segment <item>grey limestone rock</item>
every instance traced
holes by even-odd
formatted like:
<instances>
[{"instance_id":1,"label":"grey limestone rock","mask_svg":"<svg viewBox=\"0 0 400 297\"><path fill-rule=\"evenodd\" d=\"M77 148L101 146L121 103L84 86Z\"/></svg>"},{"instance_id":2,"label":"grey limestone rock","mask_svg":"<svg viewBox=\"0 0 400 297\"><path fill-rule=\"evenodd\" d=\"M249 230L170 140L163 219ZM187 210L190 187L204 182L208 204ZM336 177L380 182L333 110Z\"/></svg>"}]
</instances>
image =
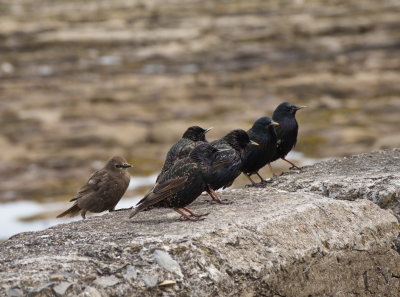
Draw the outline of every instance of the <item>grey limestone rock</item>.
<instances>
[{"instance_id":1,"label":"grey limestone rock","mask_svg":"<svg viewBox=\"0 0 400 297\"><path fill-rule=\"evenodd\" d=\"M153 209L139 214L132 220L128 219L128 212L114 212L81 221L58 225L43 231L21 233L0 244L0 296L6 295L9 288L20 288L24 296L56 296L65 289L65 293L80 296L244 296L396 296L400 290L400 255L394 244L400 231L398 220L388 206L397 204L399 162L394 162L399 155L399 150L389 150L325 162L304 169L299 173L290 173L278 178L272 186L221 191L221 198L233 201L228 205L212 205L202 196L189 207L197 213L210 212L205 221L197 222L185 222L177 220L179 215L168 209ZM52 275L67 275L67 284L55 291L60 282L48 283ZM333 195L350 197L344 200L332 199ZM75 284L71 289L66 288L68 283ZM322 180L326 186L326 191L321 188ZM372 192L376 193L377 200L372 199ZM353 191L358 191L356 196L352 196ZM387 199L387 204L378 202ZM333 187L340 182L341 187Z\"/></svg>"}]
</instances>

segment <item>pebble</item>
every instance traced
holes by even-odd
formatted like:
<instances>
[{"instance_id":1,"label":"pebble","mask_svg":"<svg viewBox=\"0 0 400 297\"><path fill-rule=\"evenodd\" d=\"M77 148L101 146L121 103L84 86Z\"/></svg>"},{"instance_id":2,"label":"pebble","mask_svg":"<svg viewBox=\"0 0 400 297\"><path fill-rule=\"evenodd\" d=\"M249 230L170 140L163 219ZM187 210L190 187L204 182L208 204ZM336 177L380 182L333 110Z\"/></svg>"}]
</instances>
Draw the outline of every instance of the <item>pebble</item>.
<instances>
[{"instance_id":1,"label":"pebble","mask_svg":"<svg viewBox=\"0 0 400 297\"><path fill-rule=\"evenodd\" d=\"M54 286L53 289L53 290L57 295L62 296L63 296L68 289L72 284L73 283L67 282L60 282L60 283Z\"/></svg>"},{"instance_id":2,"label":"pebble","mask_svg":"<svg viewBox=\"0 0 400 297\"><path fill-rule=\"evenodd\" d=\"M154 258L159 265L163 268L170 272L174 273L183 278L183 276L179 263L173 259L172 258L168 253L162 250L155 250L154 255L153 253Z\"/></svg>"},{"instance_id":3,"label":"pebble","mask_svg":"<svg viewBox=\"0 0 400 297\"><path fill-rule=\"evenodd\" d=\"M23 297L24 295L23 296L23 291L21 289L17 288L12 288L8 290L7 295L9 297Z\"/></svg>"},{"instance_id":4,"label":"pebble","mask_svg":"<svg viewBox=\"0 0 400 297\"><path fill-rule=\"evenodd\" d=\"M108 287L113 286L121 282L122 281L113 275L110 276L100 277L94 281L94 284L104 287Z\"/></svg>"},{"instance_id":5,"label":"pebble","mask_svg":"<svg viewBox=\"0 0 400 297\"><path fill-rule=\"evenodd\" d=\"M137 272L135 268L131 265L128 265L126 268L126 273L125 271L124 277L129 280L135 280L137 277Z\"/></svg>"},{"instance_id":6,"label":"pebble","mask_svg":"<svg viewBox=\"0 0 400 297\"><path fill-rule=\"evenodd\" d=\"M157 285L158 281L158 276L147 275L143 275L143 280L145 283L146 287L155 287Z\"/></svg>"}]
</instances>

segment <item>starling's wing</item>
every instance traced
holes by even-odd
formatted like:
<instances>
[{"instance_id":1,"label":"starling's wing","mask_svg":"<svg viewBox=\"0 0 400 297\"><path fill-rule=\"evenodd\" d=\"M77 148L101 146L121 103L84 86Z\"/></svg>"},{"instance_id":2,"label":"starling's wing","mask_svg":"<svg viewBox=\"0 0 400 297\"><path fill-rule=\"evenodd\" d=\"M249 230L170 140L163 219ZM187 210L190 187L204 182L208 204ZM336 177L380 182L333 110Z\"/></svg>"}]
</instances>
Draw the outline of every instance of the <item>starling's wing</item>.
<instances>
[{"instance_id":1,"label":"starling's wing","mask_svg":"<svg viewBox=\"0 0 400 297\"><path fill-rule=\"evenodd\" d=\"M106 181L107 179L107 172L105 169L101 169L101 170L94 172L90 177L86 184L80 188L79 192L69 201L74 201L92 194L96 193L102 186Z\"/></svg>"},{"instance_id":2,"label":"starling's wing","mask_svg":"<svg viewBox=\"0 0 400 297\"><path fill-rule=\"evenodd\" d=\"M229 150L218 153L217 154L216 158L212 164L212 170L211 168L212 173L210 175L210 182L212 186L216 189L223 187L227 187L231 185L233 181L240 173L241 160L236 151L232 147L228 146L222 146L222 145L218 147L221 149L223 148L226 149L230 148Z\"/></svg>"},{"instance_id":3,"label":"starling's wing","mask_svg":"<svg viewBox=\"0 0 400 297\"><path fill-rule=\"evenodd\" d=\"M287 118L281 121L279 126L274 126L276 133L278 141L278 147L277 154L278 158L286 156L291 149L295 146L297 142L298 126L297 121L294 119L287 119Z\"/></svg>"},{"instance_id":4,"label":"starling's wing","mask_svg":"<svg viewBox=\"0 0 400 297\"><path fill-rule=\"evenodd\" d=\"M129 217L132 217L142 210L147 208L159 202L169 198L176 194L178 192L182 190L186 186L187 177L181 177L177 178L171 179L161 183L157 183L153 188L150 193L149 193L137 203L136 207L133 210Z\"/></svg>"}]
</instances>

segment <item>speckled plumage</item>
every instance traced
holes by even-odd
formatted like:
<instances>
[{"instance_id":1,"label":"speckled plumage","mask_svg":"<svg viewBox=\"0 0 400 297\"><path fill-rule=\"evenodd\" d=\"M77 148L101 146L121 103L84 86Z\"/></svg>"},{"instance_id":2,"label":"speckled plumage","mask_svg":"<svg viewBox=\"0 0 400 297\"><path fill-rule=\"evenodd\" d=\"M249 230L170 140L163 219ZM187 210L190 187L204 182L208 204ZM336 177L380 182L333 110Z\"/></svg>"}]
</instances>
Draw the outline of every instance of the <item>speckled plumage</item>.
<instances>
[{"instance_id":1,"label":"speckled plumage","mask_svg":"<svg viewBox=\"0 0 400 297\"><path fill-rule=\"evenodd\" d=\"M276 153L274 157L271 162L281 158L290 163L296 167L293 163L290 162L285 159L286 155L293 149L297 142L298 128L298 124L295 117L297 111L305 106L299 107L288 102L284 102L279 105L274 112L272 117L275 122L279 123L279 126L276 126L275 129L278 140L278 144Z\"/></svg>"},{"instance_id":2,"label":"speckled plumage","mask_svg":"<svg viewBox=\"0 0 400 297\"><path fill-rule=\"evenodd\" d=\"M208 143L203 143L192 150L188 157L176 161L159 179L159 180L150 192L143 198L137 204L130 215L132 217L142 210L151 206L172 208L175 210L185 207L194 201L206 188L206 181L213 161L218 150L214 148Z\"/></svg>"},{"instance_id":3,"label":"speckled plumage","mask_svg":"<svg viewBox=\"0 0 400 297\"><path fill-rule=\"evenodd\" d=\"M197 146L203 143L207 142L205 135L210 129L204 129L198 126L190 126L184 133L181 139L171 147L166 156L166 159L159 175L156 181L158 182L160 178L166 171L170 169L175 162L180 159L187 157L192 150Z\"/></svg>"},{"instance_id":4,"label":"speckled plumage","mask_svg":"<svg viewBox=\"0 0 400 297\"><path fill-rule=\"evenodd\" d=\"M242 172L249 177L249 179L253 182L250 177L253 174L257 174L263 180L258 173L259 170L267 164L271 162L274 157L276 153L277 147L277 139L275 131L273 126L279 125L268 117L262 117L257 119L251 128L247 132L251 140L257 142L260 146L249 146L246 151L242 166Z\"/></svg>"},{"instance_id":5,"label":"speckled plumage","mask_svg":"<svg viewBox=\"0 0 400 297\"><path fill-rule=\"evenodd\" d=\"M131 167L123 157L115 156L110 159L104 167L92 174L88 181L70 201L75 201L74 205L64 212L57 216L57 218L67 215L74 215L81 211L81 215L85 220L85 215L87 211L98 213L106 210L113 211L115 207L125 192L130 182L130 175L125 169Z\"/></svg>"},{"instance_id":6,"label":"speckled plumage","mask_svg":"<svg viewBox=\"0 0 400 297\"><path fill-rule=\"evenodd\" d=\"M244 130L238 129L230 132L222 138L211 142L212 146L220 150L225 150L222 152L217 154L216 160L213 164L211 173L210 174L209 184L212 189L216 190L222 188L226 188L232 185L233 181L241 174L242 159L244 158L246 148L250 141L248 134Z\"/></svg>"}]
</instances>

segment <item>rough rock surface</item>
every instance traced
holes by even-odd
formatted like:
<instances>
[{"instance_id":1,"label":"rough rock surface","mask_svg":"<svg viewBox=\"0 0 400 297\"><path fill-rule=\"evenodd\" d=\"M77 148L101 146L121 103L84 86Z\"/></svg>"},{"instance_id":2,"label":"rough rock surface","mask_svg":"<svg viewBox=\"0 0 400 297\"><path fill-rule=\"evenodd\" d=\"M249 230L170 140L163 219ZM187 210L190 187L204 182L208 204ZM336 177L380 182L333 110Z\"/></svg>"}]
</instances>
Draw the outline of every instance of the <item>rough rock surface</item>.
<instances>
[{"instance_id":1,"label":"rough rock surface","mask_svg":"<svg viewBox=\"0 0 400 297\"><path fill-rule=\"evenodd\" d=\"M400 148L396 148L369 153L357 155L320 162L311 166L305 166L299 171L293 171L285 173L274 181L272 187L294 192L313 192L331 198L347 200L353 200L362 198L366 198L386 209L390 209L394 212L398 219L400 219ZM262 186L271 186L269 185L259 185Z\"/></svg>"},{"instance_id":2,"label":"rough rock surface","mask_svg":"<svg viewBox=\"0 0 400 297\"><path fill-rule=\"evenodd\" d=\"M210 212L205 221L197 222L186 222L177 220L178 216L175 212L165 209L156 209L139 214L131 220L127 219L128 212L116 212L67 224L62 224L40 232L21 233L0 244L0 296L236 296L397 296L400 291L400 255L394 244L400 230L396 216L365 198L352 201L331 199L315 193L286 191L268 187L264 188L250 188L220 192L222 197L233 202L228 205L209 204L202 196L189 208L198 213ZM318 167L329 163L342 165L343 171L351 170L344 165L352 160L355 173L361 172L366 160L398 157L398 150L389 150L315 165L314 179L318 179ZM383 161L376 164L377 174L384 168L393 168L398 164ZM309 172L310 168L305 168L301 174L293 173L280 177L284 188L284 181L295 175L299 178ZM386 183L380 183L380 191L393 186L388 178ZM347 178L343 180L354 184L350 178L354 173L349 173ZM369 173L364 171L358 178Z\"/></svg>"}]
</instances>

